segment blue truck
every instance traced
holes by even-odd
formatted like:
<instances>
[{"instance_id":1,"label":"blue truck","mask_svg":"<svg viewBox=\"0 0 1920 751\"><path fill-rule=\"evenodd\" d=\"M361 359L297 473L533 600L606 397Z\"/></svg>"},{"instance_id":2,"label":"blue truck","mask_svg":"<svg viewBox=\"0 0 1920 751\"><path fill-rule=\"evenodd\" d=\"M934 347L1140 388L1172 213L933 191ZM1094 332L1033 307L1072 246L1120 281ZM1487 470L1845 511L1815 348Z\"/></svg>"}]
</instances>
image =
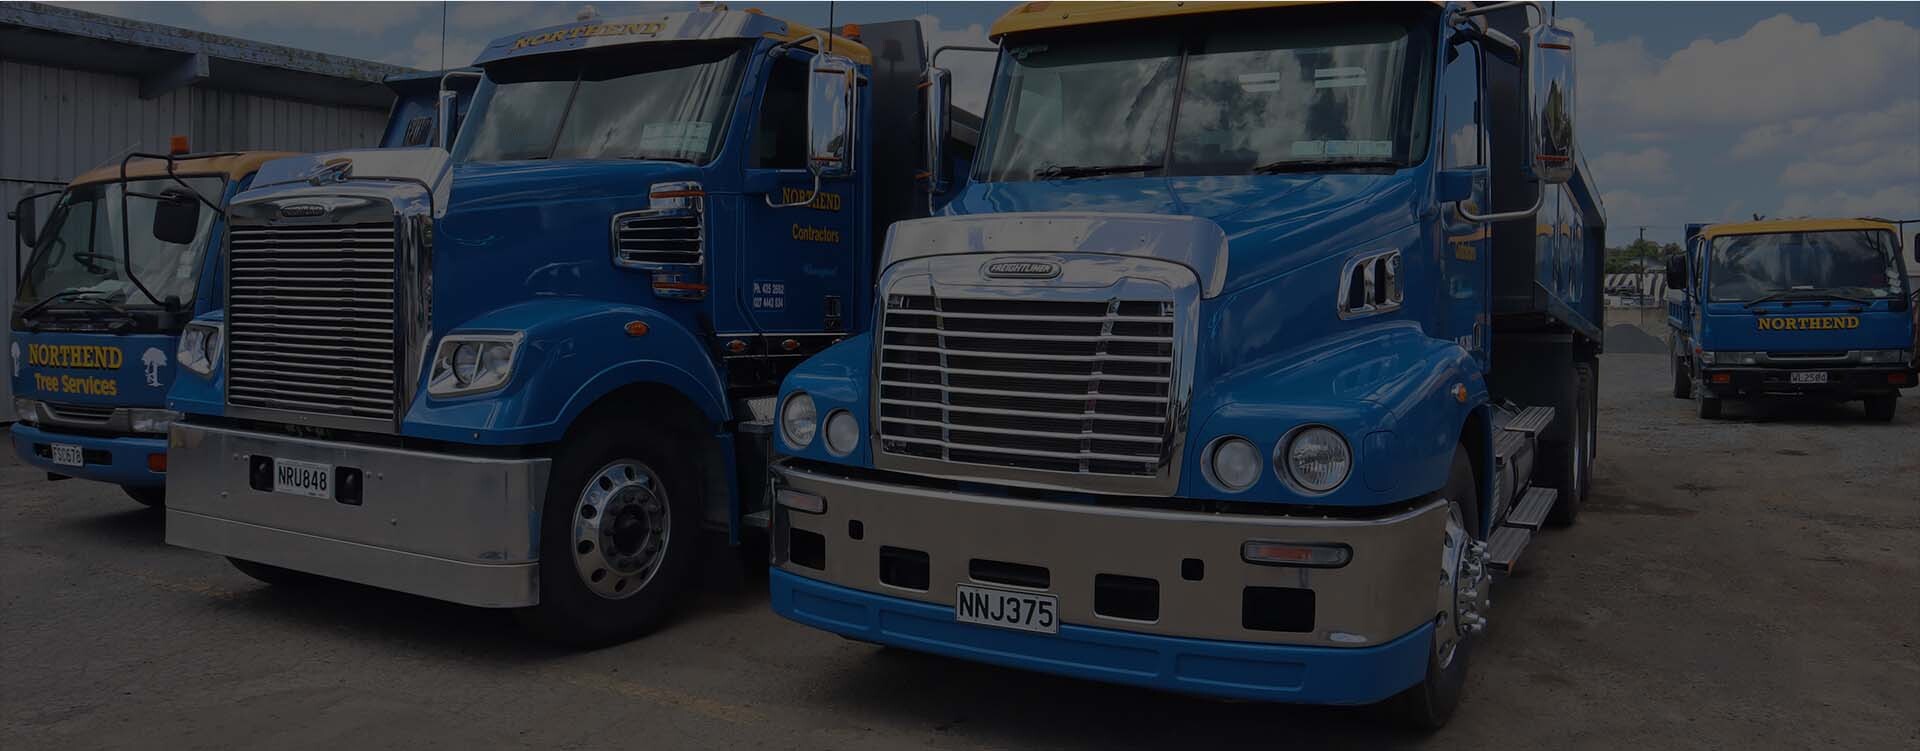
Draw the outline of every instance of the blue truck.
<instances>
[{"instance_id":1,"label":"blue truck","mask_svg":"<svg viewBox=\"0 0 1920 751\"><path fill-rule=\"evenodd\" d=\"M972 170L937 216L893 224L879 265L871 325L788 373L778 399L771 603L781 616L852 639L1067 676L1239 699L1392 706L1418 727L1444 724L1459 701L1473 647L1490 620L1491 576L1514 568L1537 529L1577 518L1594 457L1604 217L1573 142L1572 41L1533 4L1033 3L1012 9L990 28L1000 56ZM945 96L942 71L929 72L935 97Z\"/></svg>"},{"instance_id":2,"label":"blue truck","mask_svg":"<svg viewBox=\"0 0 1920 751\"><path fill-rule=\"evenodd\" d=\"M181 348L180 333L191 317L220 308L224 298L221 249L225 241L224 205L249 186L261 164L293 154L268 151L189 154L183 142L172 153L136 156L83 173L62 191L25 196L9 213L18 220L15 254L35 249L21 264L20 294L10 316L16 423L10 431L16 454L54 479L79 478L118 484L132 499L151 507L165 504L166 435L177 414L163 404L184 354L191 368L204 366L196 350L210 343L197 337ZM396 96L381 147L428 145L439 135L434 117L442 89L456 96L453 112L461 111L472 89L471 73L452 71L396 76L386 81ZM164 202L177 209L198 205L188 233L169 241L154 236L154 226ZM38 198L56 200L44 226L34 216ZM122 216L134 216L130 236Z\"/></svg>"},{"instance_id":3,"label":"blue truck","mask_svg":"<svg viewBox=\"0 0 1920 751\"><path fill-rule=\"evenodd\" d=\"M477 87L453 148L341 152L271 162L231 209L233 262L223 306L188 325L224 342L210 372L181 380L169 400L185 416L172 432L167 542L227 556L244 572L272 583L316 574L481 607L512 608L533 632L566 644L601 644L634 637L662 622L704 563L707 538L765 537L766 465L778 381L797 363L865 326L880 234L891 220L927 214L936 198L921 181L924 44L915 21L864 24L857 41L758 13L713 8L628 19L592 18L497 39L479 55ZM965 143L944 158L965 161Z\"/></svg>"},{"instance_id":4,"label":"blue truck","mask_svg":"<svg viewBox=\"0 0 1920 751\"><path fill-rule=\"evenodd\" d=\"M1916 384L1914 295L1895 223L1874 219L1792 219L1689 226L1683 253L1670 259L1667 267L1670 358L1674 398L1693 399L1700 418L1718 419L1726 401L1767 399L1786 396L1863 402L1868 420L1892 421L1900 391Z\"/></svg>"}]
</instances>

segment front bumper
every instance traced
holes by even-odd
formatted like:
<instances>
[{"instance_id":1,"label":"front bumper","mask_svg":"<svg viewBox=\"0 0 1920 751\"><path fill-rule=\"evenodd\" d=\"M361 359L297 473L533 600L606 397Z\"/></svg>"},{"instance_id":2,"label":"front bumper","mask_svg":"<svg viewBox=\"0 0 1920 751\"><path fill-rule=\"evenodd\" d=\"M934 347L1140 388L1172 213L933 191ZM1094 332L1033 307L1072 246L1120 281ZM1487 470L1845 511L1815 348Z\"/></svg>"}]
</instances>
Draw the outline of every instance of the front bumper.
<instances>
[{"instance_id":1,"label":"front bumper","mask_svg":"<svg viewBox=\"0 0 1920 751\"><path fill-rule=\"evenodd\" d=\"M16 422L10 430L16 453L24 462L51 473L83 479L107 482L130 487L157 487L165 485L167 474L150 469L149 456L166 454L167 442L164 438L127 436L109 437L62 433ZM80 445L85 462L84 466L76 467L54 464L50 446L55 443Z\"/></svg>"},{"instance_id":2,"label":"front bumper","mask_svg":"<svg viewBox=\"0 0 1920 751\"><path fill-rule=\"evenodd\" d=\"M539 518L549 469L549 459L471 457L301 438L200 425L176 424L171 435L166 538L170 544L433 598L482 607L519 607L537 604ZM363 486L359 505L256 490L249 483L250 460L254 455L361 469Z\"/></svg>"},{"instance_id":3,"label":"front bumper","mask_svg":"<svg viewBox=\"0 0 1920 751\"><path fill-rule=\"evenodd\" d=\"M1899 389L1914 387L1918 375L1913 368L1895 365L1879 367L1868 366L1822 367L1815 365L1800 367L1719 367L1703 366L1703 384L1709 394L1718 398L1747 398L1773 394L1790 395L1825 396L1843 400L1871 396L1895 394ZM1827 374L1827 383L1793 383L1792 374L1802 372L1823 372Z\"/></svg>"},{"instance_id":4,"label":"front bumper","mask_svg":"<svg viewBox=\"0 0 1920 751\"><path fill-rule=\"evenodd\" d=\"M775 508L775 609L791 619L851 637L1044 671L1179 690L1253 698L1324 703L1367 703L1409 687L1424 673L1436 603L1446 506L1437 500L1379 518L1355 519L1190 512L1026 500L933 487L904 475L865 472L858 478L781 461L771 468L779 487L824 498L823 514ZM1059 635L1037 634L955 622L954 603L958 584L1021 589L978 573L1007 565L1045 570L1044 592L1058 597ZM1352 560L1339 568L1300 568L1250 564L1241 559L1241 545L1248 540L1347 545ZM1156 615L1149 620L1101 614L1102 575L1152 580ZM924 587L899 586L896 573L902 550L925 559Z\"/></svg>"}]
</instances>

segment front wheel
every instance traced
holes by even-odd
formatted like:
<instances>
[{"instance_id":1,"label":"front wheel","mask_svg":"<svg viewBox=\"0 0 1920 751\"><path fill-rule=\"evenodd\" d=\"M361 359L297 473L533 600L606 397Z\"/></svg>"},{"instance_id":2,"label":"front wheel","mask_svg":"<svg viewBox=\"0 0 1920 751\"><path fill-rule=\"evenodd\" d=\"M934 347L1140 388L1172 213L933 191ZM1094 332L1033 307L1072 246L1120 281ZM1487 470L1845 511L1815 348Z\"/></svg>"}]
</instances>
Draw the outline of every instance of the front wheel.
<instances>
[{"instance_id":1,"label":"front wheel","mask_svg":"<svg viewBox=\"0 0 1920 751\"><path fill-rule=\"evenodd\" d=\"M1869 397L1864 400L1865 412L1868 420L1880 422L1890 422L1894 419L1898 397L1891 395L1885 396Z\"/></svg>"},{"instance_id":2,"label":"front wheel","mask_svg":"<svg viewBox=\"0 0 1920 751\"><path fill-rule=\"evenodd\" d=\"M1678 399L1688 399L1692 394L1692 382L1689 372L1689 367L1681 355L1682 347L1677 337L1672 337L1670 348L1670 370L1673 381L1672 388L1672 397Z\"/></svg>"},{"instance_id":3,"label":"front wheel","mask_svg":"<svg viewBox=\"0 0 1920 751\"><path fill-rule=\"evenodd\" d=\"M1722 416L1722 399L1704 395L1704 388L1702 394L1696 397L1696 407L1698 418L1711 420L1718 419Z\"/></svg>"},{"instance_id":4,"label":"front wheel","mask_svg":"<svg viewBox=\"0 0 1920 751\"><path fill-rule=\"evenodd\" d=\"M684 458L664 432L619 430L611 421L585 426L569 438L554 461L541 521L540 604L515 612L524 626L547 640L580 647L602 646L636 638L658 626L678 603L699 558L701 543L698 466Z\"/></svg>"},{"instance_id":5,"label":"front wheel","mask_svg":"<svg viewBox=\"0 0 1920 751\"><path fill-rule=\"evenodd\" d=\"M1389 700L1390 712L1399 723L1420 731L1436 731L1449 721L1462 699L1472 647L1485 626L1491 577L1485 562L1485 544L1478 539L1478 499L1471 461L1463 446L1457 445L1444 494L1448 502L1448 515L1439 558L1439 580L1433 638L1425 675L1421 682Z\"/></svg>"}]
</instances>

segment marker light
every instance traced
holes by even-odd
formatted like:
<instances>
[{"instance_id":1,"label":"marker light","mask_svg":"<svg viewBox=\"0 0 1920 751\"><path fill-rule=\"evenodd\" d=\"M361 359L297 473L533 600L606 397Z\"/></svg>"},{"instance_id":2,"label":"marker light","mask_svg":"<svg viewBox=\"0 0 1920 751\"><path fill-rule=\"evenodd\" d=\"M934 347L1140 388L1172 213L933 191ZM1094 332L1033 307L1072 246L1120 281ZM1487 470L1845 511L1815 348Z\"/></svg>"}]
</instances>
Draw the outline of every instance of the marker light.
<instances>
[{"instance_id":1,"label":"marker light","mask_svg":"<svg viewBox=\"0 0 1920 751\"><path fill-rule=\"evenodd\" d=\"M180 155L189 153L189 138L185 135L171 135L169 141L169 155Z\"/></svg>"},{"instance_id":2,"label":"marker light","mask_svg":"<svg viewBox=\"0 0 1920 751\"><path fill-rule=\"evenodd\" d=\"M1309 493L1327 493L1339 487L1349 475L1352 464L1351 451L1345 440L1331 429L1321 426L1307 426L1296 430L1284 439L1276 459L1277 468L1283 477L1291 482L1299 489Z\"/></svg>"},{"instance_id":3,"label":"marker light","mask_svg":"<svg viewBox=\"0 0 1920 751\"><path fill-rule=\"evenodd\" d=\"M836 410L829 415L826 424L825 440L828 451L835 456L848 456L857 447L860 435L859 423L847 410Z\"/></svg>"},{"instance_id":4,"label":"marker light","mask_svg":"<svg viewBox=\"0 0 1920 751\"><path fill-rule=\"evenodd\" d=\"M1219 489L1231 492L1241 491L1251 486L1258 478L1261 468L1261 459L1258 451L1251 442L1239 437L1228 437L1215 440L1208 452L1205 465L1207 479Z\"/></svg>"},{"instance_id":5,"label":"marker light","mask_svg":"<svg viewBox=\"0 0 1920 751\"><path fill-rule=\"evenodd\" d=\"M781 426L783 435L791 448L803 449L810 444L818 428L817 413L813 400L804 392L796 392L788 397L781 411Z\"/></svg>"},{"instance_id":6,"label":"marker light","mask_svg":"<svg viewBox=\"0 0 1920 751\"><path fill-rule=\"evenodd\" d=\"M1252 540L1243 543L1241 554L1244 561L1251 564L1317 568L1336 568L1351 562L1352 552L1348 546L1337 544L1300 544L1269 541Z\"/></svg>"}]
</instances>

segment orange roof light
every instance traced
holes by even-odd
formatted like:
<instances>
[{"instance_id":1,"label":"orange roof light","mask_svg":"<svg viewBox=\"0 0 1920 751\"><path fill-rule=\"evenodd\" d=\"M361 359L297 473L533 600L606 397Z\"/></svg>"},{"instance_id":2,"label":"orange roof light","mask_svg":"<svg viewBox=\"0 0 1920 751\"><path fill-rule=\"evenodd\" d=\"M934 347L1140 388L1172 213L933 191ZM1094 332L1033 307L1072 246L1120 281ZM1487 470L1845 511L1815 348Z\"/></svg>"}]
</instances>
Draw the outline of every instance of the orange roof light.
<instances>
[{"instance_id":1,"label":"orange roof light","mask_svg":"<svg viewBox=\"0 0 1920 751\"><path fill-rule=\"evenodd\" d=\"M860 38L861 30L860 25L853 23L849 23L844 25L840 31L840 35L845 38L857 40Z\"/></svg>"},{"instance_id":2,"label":"orange roof light","mask_svg":"<svg viewBox=\"0 0 1920 751\"><path fill-rule=\"evenodd\" d=\"M169 155L180 155L190 153L188 136L184 135L172 135L169 140Z\"/></svg>"}]
</instances>

